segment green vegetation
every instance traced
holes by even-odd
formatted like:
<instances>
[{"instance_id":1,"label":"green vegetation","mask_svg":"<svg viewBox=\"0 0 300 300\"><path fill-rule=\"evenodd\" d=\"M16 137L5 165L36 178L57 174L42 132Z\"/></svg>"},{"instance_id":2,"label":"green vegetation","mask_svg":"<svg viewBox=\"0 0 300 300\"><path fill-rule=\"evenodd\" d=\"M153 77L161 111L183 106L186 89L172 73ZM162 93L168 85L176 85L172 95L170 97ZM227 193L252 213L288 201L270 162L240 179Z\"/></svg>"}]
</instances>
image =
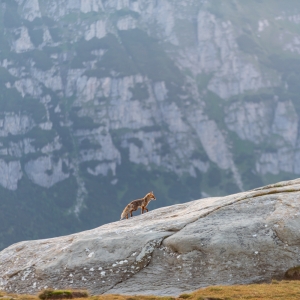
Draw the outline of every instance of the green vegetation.
<instances>
[{"instance_id":1,"label":"green vegetation","mask_svg":"<svg viewBox=\"0 0 300 300\"><path fill-rule=\"evenodd\" d=\"M42 300L53 299L66 299L81 298L85 298L89 297L89 295L87 291L73 290L58 290L46 289L37 296Z\"/></svg>"},{"instance_id":2,"label":"green vegetation","mask_svg":"<svg viewBox=\"0 0 300 300\"><path fill-rule=\"evenodd\" d=\"M4 13L3 23L6 28L16 28L21 26L22 24L20 17L17 12L18 10L18 4L14 1L6 0L1 2L5 2L6 5L6 9Z\"/></svg>"},{"instance_id":3,"label":"green vegetation","mask_svg":"<svg viewBox=\"0 0 300 300\"><path fill-rule=\"evenodd\" d=\"M8 42L7 36L1 29L1 21L0 24L0 57L1 59L10 57L11 53L10 48L10 46ZM1 81L0 83L1 85Z\"/></svg>"},{"instance_id":4,"label":"green vegetation","mask_svg":"<svg viewBox=\"0 0 300 300\"><path fill-rule=\"evenodd\" d=\"M217 165L211 162L210 161L210 166L201 183L201 189L207 193L212 196L217 196L227 194L233 194L241 191L235 183L232 172L229 170L223 170L217 167Z\"/></svg>"},{"instance_id":5,"label":"green vegetation","mask_svg":"<svg viewBox=\"0 0 300 300\"><path fill-rule=\"evenodd\" d=\"M246 190L255 188L264 185L260 175L257 174L255 170L255 163L257 158L256 153L257 145L251 142L246 140L242 140L238 137L236 133L232 132L229 132L228 139L232 146L233 152L233 159L240 172L244 186Z\"/></svg>"},{"instance_id":6,"label":"green vegetation","mask_svg":"<svg viewBox=\"0 0 300 300\"><path fill-rule=\"evenodd\" d=\"M143 144L143 143L140 139L136 138L132 138L128 139L128 142L133 144L140 148L142 148Z\"/></svg>"},{"instance_id":7,"label":"green vegetation","mask_svg":"<svg viewBox=\"0 0 300 300\"><path fill-rule=\"evenodd\" d=\"M60 42L62 40L61 36L61 32L59 28L55 27L56 28L49 28L49 31L52 38L54 42Z\"/></svg>"},{"instance_id":8,"label":"green vegetation","mask_svg":"<svg viewBox=\"0 0 300 300\"><path fill-rule=\"evenodd\" d=\"M298 280L300 279L300 266L296 266L298 267L294 267L286 271L285 276L285 278L289 279Z\"/></svg>"},{"instance_id":9,"label":"green vegetation","mask_svg":"<svg viewBox=\"0 0 300 300\"><path fill-rule=\"evenodd\" d=\"M43 71L47 71L48 70L53 66L52 61L50 57L50 53L49 49L54 49L51 47L46 47L42 50L38 50L36 49L29 51L17 54L15 53L11 55L16 62L20 64L24 64L28 69L29 64L28 62L32 61L35 63L35 67Z\"/></svg>"},{"instance_id":10,"label":"green vegetation","mask_svg":"<svg viewBox=\"0 0 300 300\"><path fill-rule=\"evenodd\" d=\"M170 58L165 52L159 42L153 38L147 35L144 31L137 29L132 29L134 30L119 31L119 35L124 46L127 52L132 58L139 73L146 75L151 79L155 81L165 81L172 82L178 85L182 85L183 81L183 77L178 69Z\"/></svg>"},{"instance_id":11,"label":"green vegetation","mask_svg":"<svg viewBox=\"0 0 300 300\"><path fill-rule=\"evenodd\" d=\"M187 299L192 297L192 295L190 294L181 294L179 297L179 299Z\"/></svg>"},{"instance_id":12,"label":"green vegetation","mask_svg":"<svg viewBox=\"0 0 300 300\"><path fill-rule=\"evenodd\" d=\"M70 13L66 15L64 15L62 19L60 20L62 20L64 24L69 25L73 23L74 23L79 20L79 17L81 13L79 12L73 12L71 13ZM98 14L94 14L96 13L94 12L93 11L94 15L96 15ZM88 16L91 17L91 16L92 15Z\"/></svg>"},{"instance_id":13,"label":"green vegetation","mask_svg":"<svg viewBox=\"0 0 300 300\"><path fill-rule=\"evenodd\" d=\"M125 9L119 9L121 10L117 10L112 17L114 18L116 17L118 19L122 17L129 16L134 17L132 18L138 19L140 15L136 12L131 10Z\"/></svg>"},{"instance_id":14,"label":"green vegetation","mask_svg":"<svg viewBox=\"0 0 300 300\"><path fill-rule=\"evenodd\" d=\"M197 43L197 33L198 35L197 29L193 21L191 20L181 19L177 19L175 24L175 30L177 34L177 37L179 40L180 45L184 45L184 47L195 47Z\"/></svg>"},{"instance_id":15,"label":"green vegetation","mask_svg":"<svg viewBox=\"0 0 300 300\"><path fill-rule=\"evenodd\" d=\"M99 124L94 123L93 119L87 116L81 117L78 116L75 110L72 110L70 113L70 119L71 119L73 123L73 127L75 130L82 129L87 129L91 130L99 127Z\"/></svg>"},{"instance_id":16,"label":"green vegetation","mask_svg":"<svg viewBox=\"0 0 300 300\"><path fill-rule=\"evenodd\" d=\"M207 87L209 82L213 76L213 74L210 74L202 73L198 75L197 76L196 81L197 79L198 90L200 94L204 89L208 88Z\"/></svg>"},{"instance_id":17,"label":"green vegetation","mask_svg":"<svg viewBox=\"0 0 300 300\"><path fill-rule=\"evenodd\" d=\"M42 300L51 299L71 299L73 298L72 293L70 290L44 290L43 292L39 294L39 298Z\"/></svg>"},{"instance_id":18,"label":"green vegetation","mask_svg":"<svg viewBox=\"0 0 300 300\"><path fill-rule=\"evenodd\" d=\"M269 174L271 173L266 174L263 176L262 177L263 184L259 186L261 186L271 184L273 184L277 182L285 181L294 179L298 177L299 176L295 176L295 174L284 172L278 172L280 173L275 175L273 174Z\"/></svg>"},{"instance_id":19,"label":"green vegetation","mask_svg":"<svg viewBox=\"0 0 300 300\"><path fill-rule=\"evenodd\" d=\"M184 107L184 101L179 97L182 96L186 96L186 94L183 89L182 86L183 82L181 82L181 84L174 82L167 81L166 83L166 87L168 91L167 96L167 100L171 102L175 102L178 107L180 108ZM180 76L182 75L180 74L179 74ZM188 100L189 99L185 100L188 101Z\"/></svg>"},{"instance_id":20,"label":"green vegetation","mask_svg":"<svg viewBox=\"0 0 300 300\"><path fill-rule=\"evenodd\" d=\"M87 137L86 139L82 140L79 146L80 151L81 150L96 149L101 149L101 146L99 144L95 144L91 142Z\"/></svg>"},{"instance_id":21,"label":"green vegetation","mask_svg":"<svg viewBox=\"0 0 300 300\"><path fill-rule=\"evenodd\" d=\"M31 21L29 21L25 19L23 19L24 24L28 29L29 27L29 30L37 29L37 28L42 26L44 25L43 23L43 19L38 17L35 17L35 19Z\"/></svg>"},{"instance_id":22,"label":"green vegetation","mask_svg":"<svg viewBox=\"0 0 300 300\"><path fill-rule=\"evenodd\" d=\"M22 99L22 103L20 104L21 108L20 111L24 111L25 112L33 118L36 123L40 123L46 121L46 111L44 105L41 103L36 99L28 98L29 97L25 97Z\"/></svg>"},{"instance_id":23,"label":"green vegetation","mask_svg":"<svg viewBox=\"0 0 300 300\"><path fill-rule=\"evenodd\" d=\"M14 88L8 89L3 85L0 87L0 105L2 112L0 112L1 113L5 112L3 111L10 112L17 112L23 109L22 103L22 97L20 93ZM9 101L6 100L9 99Z\"/></svg>"},{"instance_id":24,"label":"green vegetation","mask_svg":"<svg viewBox=\"0 0 300 300\"><path fill-rule=\"evenodd\" d=\"M80 166L80 171L85 181L88 194L86 201L86 209L81 213L80 218L85 229L92 228L114 220L119 220L120 214L124 207L130 201L142 197L149 191L153 190L156 196L159 201L153 201L149 207L150 210L160 207L177 203L182 203L184 199L189 200L201 198L201 175L199 174L197 178L192 178L188 176L181 178L172 173L161 170L154 170L150 172L143 166L134 164L128 161L128 150L120 149L122 156L122 165L117 166L118 182L114 185L110 182L116 178L111 172L106 176L101 175L95 176L88 173L87 168L93 169L101 162L97 161L84 162ZM110 205L113 198L114 206ZM136 183L138 177L138 185Z\"/></svg>"},{"instance_id":25,"label":"green vegetation","mask_svg":"<svg viewBox=\"0 0 300 300\"><path fill-rule=\"evenodd\" d=\"M292 100L294 106L296 110L298 115L300 115L300 109L299 94L300 90L299 86L300 74L300 59L288 58L283 59L282 57L276 56L271 56L271 60L274 66L278 71L282 73L282 77L283 81L282 86L275 89L275 92L278 96L280 101L287 101Z\"/></svg>"},{"instance_id":26,"label":"green vegetation","mask_svg":"<svg viewBox=\"0 0 300 300\"><path fill-rule=\"evenodd\" d=\"M36 67L44 71L45 71L49 70L52 66L52 62L49 55L44 51L37 50L33 50L30 54L32 54L29 56L31 56L35 63L35 67Z\"/></svg>"},{"instance_id":27,"label":"green vegetation","mask_svg":"<svg viewBox=\"0 0 300 300\"><path fill-rule=\"evenodd\" d=\"M28 31L30 36L31 41L34 45L36 47L40 45L43 41L43 29L33 29Z\"/></svg>"},{"instance_id":28,"label":"green vegetation","mask_svg":"<svg viewBox=\"0 0 300 300\"><path fill-rule=\"evenodd\" d=\"M270 102L270 101L274 96L275 95L271 92L269 93L265 93L251 94L247 94L242 97L243 101L248 102L265 102Z\"/></svg>"},{"instance_id":29,"label":"green vegetation","mask_svg":"<svg viewBox=\"0 0 300 300\"><path fill-rule=\"evenodd\" d=\"M262 51L260 47L250 36L246 34L243 34L237 38L237 42L240 49L241 50L249 54L261 54L262 52Z\"/></svg>"},{"instance_id":30,"label":"green vegetation","mask_svg":"<svg viewBox=\"0 0 300 300\"><path fill-rule=\"evenodd\" d=\"M34 141L30 143L37 149L40 149L53 141L56 135L56 132L53 130L42 130L42 129L38 127L34 127L32 130L27 133L25 137L27 137L33 139Z\"/></svg>"},{"instance_id":31,"label":"green vegetation","mask_svg":"<svg viewBox=\"0 0 300 300\"><path fill-rule=\"evenodd\" d=\"M107 36L99 40L99 39L94 38L89 41L83 40L79 41L75 47L77 55L71 63L71 67L76 68L81 67L83 62L91 60L96 59L95 55L91 54L91 51L96 50L102 49L107 51L106 52L98 63L97 62L96 69L86 71L86 75L89 76L102 77L111 76L111 72L115 72L119 76L123 76L136 74L137 70L133 62L128 55L125 50L114 35L108 34Z\"/></svg>"},{"instance_id":32,"label":"green vegetation","mask_svg":"<svg viewBox=\"0 0 300 300\"><path fill-rule=\"evenodd\" d=\"M268 284L233 285L221 286L217 286L202 288L190 294L185 293L180 295L179 297L173 297L167 296L163 297L150 295L150 296L135 295L130 296L126 295L109 294L89 296L86 291L68 290L46 290L41 292L39 296L29 295L7 294L4 292L0 293L7 298L19 300L35 300L42 299L40 300L55 299L64 299L88 297L88 300L179 300L183 299L198 300L259 300L257 299L266 300L298 300L300 296L300 288L299 281L296 280L292 281L282 281L272 280L272 282Z\"/></svg>"},{"instance_id":33,"label":"green vegetation","mask_svg":"<svg viewBox=\"0 0 300 300\"><path fill-rule=\"evenodd\" d=\"M1 85L7 82L13 83L14 82L16 78L10 74L7 70L8 69L6 69L2 67L0 67L0 87L1 89Z\"/></svg>"},{"instance_id":34,"label":"green vegetation","mask_svg":"<svg viewBox=\"0 0 300 300\"><path fill-rule=\"evenodd\" d=\"M17 242L24 240L36 239L48 237L53 237L73 233L82 229L82 223L74 216L67 213L67 209L73 205L76 198L76 181L73 176L61 182L48 189L34 184L24 175L19 182L17 191L11 191L0 186L0 195L1 199L0 208L0 226L7 229L0 232L0 249ZM97 223L101 223L101 216Z\"/></svg>"},{"instance_id":35,"label":"green vegetation","mask_svg":"<svg viewBox=\"0 0 300 300\"><path fill-rule=\"evenodd\" d=\"M46 16L43 16L42 19L44 24L48 27L54 27L56 24L54 20Z\"/></svg>"},{"instance_id":36,"label":"green vegetation","mask_svg":"<svg viewBox=\"0 0 300 300\"><path fill-rule=\"evenodd\" d=\"M46 120L46 113L44 105L37 100L27 97L22 98L21 94L14 88L8 89L6 87L0 86L0 105L2 112L6 112L25 113L33 118L36 123L42 122Z\"/></svg>"},{"instance_id":37,"label":"green vegetation","mask_svg":"<svg viewBox=\"0 0 300 300\"><path fill-rule=\"evenodd\" d=\"M132 93L132 100L141 100L148 99L149 97L149 93L147 88L148 87L141 83L137 83L133 88L129 88L129 89Z\"/></svg>"},{"instance_id":38,"label":"green vegetation","mask_svg":"<svg viewBox=\"0 0 300 300\"><path fill-rule=\"evenodd\" d=\"M155 140L156 143L160 143L161 145L160 151L160 155L163 156L170 154L172 149L170 147L166 139L162 136L160 137L155 139Z\"/></svg>"},{"instance_id":39,"label":"green vegetation","mask_svg":"<svg viewBox=\"0 0 300 300\"><path fill-rule=\"evenodd\" d=\"M224 123L225 114L224 113L224 107L223 109L224 104L224 100L214 93L210 91L207 91L204 96L203 99L205 102L205 112L210 118L211 119L215 121L219 127L220 128L226 128L226 126Z\"/></svg>"},{"instance_id":40,"label":"green vegetation","mask_svg":"<svg viewBox=\"0 0 300 300\"><path fill-rule=\"evenodd\" d=\"M62 153L67 152L72 153L74 149L74 144L72 136L68 127L58 126L57 123L54 127L58 134L60 138L60 140L63 146Z\"/></svg>"},{"instance_id":41,"label":"green vegetation","mask_svg":"<svg viewBox=\"0 0 300 300\"><path fill-rule=\"evenodd\" d=\"M204 162L208 162L209 160L209 158L207 154L202 145L201 146L197 148L198 149L194 151L191 157L191 159L199 159Z\"/></svg>"}]
</instances>

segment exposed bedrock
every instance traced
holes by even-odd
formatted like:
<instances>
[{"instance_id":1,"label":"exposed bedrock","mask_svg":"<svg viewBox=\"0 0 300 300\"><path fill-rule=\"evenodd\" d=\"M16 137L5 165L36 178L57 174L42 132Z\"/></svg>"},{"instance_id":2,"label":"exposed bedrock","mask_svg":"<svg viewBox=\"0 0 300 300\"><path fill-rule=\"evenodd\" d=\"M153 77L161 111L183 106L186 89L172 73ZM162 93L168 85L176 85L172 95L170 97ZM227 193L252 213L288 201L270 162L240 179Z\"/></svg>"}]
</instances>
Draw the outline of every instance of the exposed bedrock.
<instances>
[{"instance_id":1,"label":"exposed bedrock","mask_svg":"<svg viewBox=\"0 0 300 300\"><path fill-rule=\"evenodd\" d=\"M72 287L77 288L86 288L95 294L106 293L141 294L175 295L209 285L224 284L242 284L258 282L267 282L274 278L283 278L286 270L299 265L300 255L300 179L288 181L245 192L224 197L208 198L154 210L127 220L118 221L87 231L71 235L49 239L22 242L11 246L0 252L0 287L9 292L34 293L47 287L58 288Z\"/></svg>"}]
</instances>

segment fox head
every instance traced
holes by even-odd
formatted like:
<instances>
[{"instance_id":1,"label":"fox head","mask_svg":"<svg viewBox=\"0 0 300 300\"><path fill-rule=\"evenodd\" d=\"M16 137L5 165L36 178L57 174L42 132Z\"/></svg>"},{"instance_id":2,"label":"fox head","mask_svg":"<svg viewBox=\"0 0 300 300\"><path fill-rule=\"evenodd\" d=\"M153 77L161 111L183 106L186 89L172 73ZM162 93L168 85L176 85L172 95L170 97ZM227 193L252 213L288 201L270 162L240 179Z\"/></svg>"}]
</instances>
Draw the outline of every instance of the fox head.
<instances>
[{"instance_id":1,"label":"fox head","mask_svg":"<svg viewBox=\"0 0 300 300\"><path fill-rule=\"evenodd\" d=\"M156 198L152 190L151 192L147 194L148 198L150 198L152 200L156 200Z\"/></svg>"}]
</instances>

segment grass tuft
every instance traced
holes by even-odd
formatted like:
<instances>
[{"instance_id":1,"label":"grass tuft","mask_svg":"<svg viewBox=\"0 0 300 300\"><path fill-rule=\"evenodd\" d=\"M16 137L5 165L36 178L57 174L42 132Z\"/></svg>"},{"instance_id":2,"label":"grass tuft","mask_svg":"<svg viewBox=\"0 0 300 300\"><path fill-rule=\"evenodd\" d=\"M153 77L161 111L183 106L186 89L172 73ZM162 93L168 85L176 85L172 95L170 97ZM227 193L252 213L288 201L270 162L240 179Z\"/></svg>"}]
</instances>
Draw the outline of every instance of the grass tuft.
<instances>
[{"instance_id":1,"label":"grass tuft","mask_svg":"<svg viewBox=\"0 0 300 300\"><path fill-rule=\"evenodd\" d=\"M182 294L178 297L181 299L187 299L192 297L192 295L190 294Z\"/></svg>"},{"instance_id":2,"label":"grass tuft","mask_svg":"<svg viewBox=\"0 0 300 300\"><path fill-rule=\"evenodd\" d=\"M300 278L300 266L299 266L291 268L287 272L286 270L285 277L285 278L290 279L299 280Z\"/></svg>"},{"instance_id":3,"label":"grass tuft","mask_svg":"<svg viewBox=\"0 0 300 300\"><path fill-rule=\"evenodd\" d=\"M201 289L189 294L185 293L177 297L167 296L162 297L158 296L124 295L110 294L90 296L86 291L66 290L56 290L48 289L41 292L39 297L30 295L6 294L3 290L0 295L5 296L5 300L30 300L65 299L72 299L84 297L88 297L88 300L179 300L183 299L196 300L233 300L237 299L242 300L288 300L300 300L300 282L296 280L286 280L282 281L272 280L271 284L257 284L243 285L221 286L213 286Z\"/></svg>"},{"instance_id":4,"label":"grass tuft","mask_svg":"<svg viewBox=\"0 0 300 300\"><path fill-rule=\"evenodd\" d=\"M279 284L280 282L278 280L274 279L272 279L271 284Z\"/></svg>"},{"instance_id":5,"label":"grass tuft","mask_svg":"<svg viewBox=\"0 0 300 300\"><path fill-rule=\"evenodd\" d=\"M202 297L197 298L197 300L231 300L231 298L226 298L212 297L204 297L200 296Z\"/></svg>"},{"instance_id":6,"label":"grass tuft","mask_svg":"<svg viewBox=\"0 0 300 300\"><path fill-rule=\"evenodd\" d=\"M57 290L47 289L43 291L37 296L42 300L53 299L64 299L83 298L87 298L89 295L87 291L73 290Z\"/></svg>"}]
</instances>

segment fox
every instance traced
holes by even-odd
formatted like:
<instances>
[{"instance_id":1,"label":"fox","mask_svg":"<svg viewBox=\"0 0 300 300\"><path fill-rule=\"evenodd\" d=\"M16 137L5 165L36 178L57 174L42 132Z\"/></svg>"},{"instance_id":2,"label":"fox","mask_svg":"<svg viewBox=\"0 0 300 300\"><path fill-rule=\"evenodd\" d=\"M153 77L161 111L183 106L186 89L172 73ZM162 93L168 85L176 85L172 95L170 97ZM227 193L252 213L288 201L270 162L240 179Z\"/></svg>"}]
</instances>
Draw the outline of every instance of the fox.
<instances>
[{"instance_id":1,"label":"fox","mask_svg":"<svg viewBox=\"0 0 300 300\"><path fill-rule=\"evenodd\" d=\"M131 201L124 209L121 215L121 220L125 218L125 216L127 220L128 218L129 213L132 218L132 212L137 210L140 206L141 210L141 214L143 214L146 209L147 213L149 211L147 207L147 206L151 200L156 200L156 198L152 190L151 192L147 193L143 198Z\"/></svg>"}]
</instances>

